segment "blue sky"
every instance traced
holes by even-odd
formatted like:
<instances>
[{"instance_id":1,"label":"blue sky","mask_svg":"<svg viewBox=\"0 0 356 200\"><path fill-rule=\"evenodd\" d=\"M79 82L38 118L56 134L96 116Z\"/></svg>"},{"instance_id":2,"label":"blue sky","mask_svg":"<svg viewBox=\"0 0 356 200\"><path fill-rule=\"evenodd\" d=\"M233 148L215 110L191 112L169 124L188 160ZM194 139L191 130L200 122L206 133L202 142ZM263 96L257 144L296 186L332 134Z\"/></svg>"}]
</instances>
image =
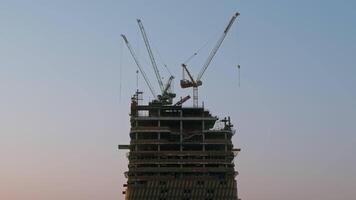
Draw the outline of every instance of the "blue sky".
<instances>
[{"instance_id":1,"label":"blue sky","mask_svg":"<svg viewBox=\"0 0 356 200\"><path fill-rule=\"evenodd\" d=\"M120 37L123 32L130 39L157 91L158 87L136 23L136 18L141 18L150 37L162 74L167 77L167 73L161 63L165 63L176 77L174 89L180 97L190 94L191 90L181 90L178 85L181 74L180 64L204 44L208 44L189 64L193 74L197 74L220 33L236 10L241 13L203 78L203 85L200 89L200 98L213 113L222 117L229 114L239 132L233 139L235 145L241 147L242 151L236 162L240 174L237 178L241 198L258 200L331 199L350 200L355 196L356 176L356 126L356 68L356 3L350 0L332 1L324 0L302 1L229 1L147 1L126 0L108 1L2 1L0 3L0 156L1 160L0 181L0 198L12 200L23 199L123 199L121 193L122 185L125 181L123 174L127 167L125 152L116 151L116 145L128 143L130 97L136 88L135 73L136 67ZM241 86L238 87L236 64L241 64ZM138 85L146 92L144 97L149 98L148 90L141 77Z\"/></svg>"}]
</instances>

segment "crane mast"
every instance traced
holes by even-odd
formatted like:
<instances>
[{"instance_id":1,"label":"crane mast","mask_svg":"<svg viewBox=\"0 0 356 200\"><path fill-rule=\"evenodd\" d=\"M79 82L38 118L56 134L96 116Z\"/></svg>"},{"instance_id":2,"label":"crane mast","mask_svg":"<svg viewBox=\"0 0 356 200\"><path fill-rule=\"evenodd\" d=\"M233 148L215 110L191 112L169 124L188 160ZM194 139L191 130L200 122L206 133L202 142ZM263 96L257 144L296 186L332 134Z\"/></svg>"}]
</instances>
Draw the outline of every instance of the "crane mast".
<instances>
[{"instance_id":1,"label":"crane mast","mask_svg":"<svg viewBox=\"0 0 356 200\"><path fill-rule=\"evenodd\" d=\"M140 63L139 62L138 58L137 58L135 53L128 40L125 35L121 34L121 38L122 37L134 60L142 75L154 98L157 98L156 92L154 90L147 76Z\"/></svg>"},{"instance_id":2,"label":"crane mast","mask_svg":"<svg viewBox=\"0 0 356 200\"><path fill-rule=\"evenodd\" d=\"M173 76L170 76L169 81L168 79L167 83L164 88L163 94L167 94L169 89L171 88L172 82L174 78Z\"/></svg>"}]
</instances>

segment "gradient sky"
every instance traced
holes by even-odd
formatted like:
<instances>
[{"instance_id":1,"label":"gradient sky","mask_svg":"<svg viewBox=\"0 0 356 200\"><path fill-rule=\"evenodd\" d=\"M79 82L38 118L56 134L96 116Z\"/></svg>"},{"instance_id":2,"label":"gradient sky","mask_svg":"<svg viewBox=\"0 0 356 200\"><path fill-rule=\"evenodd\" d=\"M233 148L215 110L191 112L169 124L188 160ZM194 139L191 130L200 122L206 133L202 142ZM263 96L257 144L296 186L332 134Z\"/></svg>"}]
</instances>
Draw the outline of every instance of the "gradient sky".
<instances>
[{"instance_id":1,"label":"gradient sky","mask_svg":"<svg viewBox=\"0 0 356 200\"><path fill-rule=\"evenodd\" d=\"M148 65L148 59L135 19L141 18L150 37L159 64L166 63L176 76L175 90L179 96L190 94L191 90L183 90L178 87L181 71L180 64L204 43L208 44L197 57L189 63L194 75L198 72L210 49L233 13L238 10L241 14L203 78L203 85L200 89L200 98L213 113L222 117L230 115L238 131L233 140L235 146L241 147L242 151L236 162L240 174L237 179L240 197L246 200L348 200L355 199L356 191L356 2L351 0L331 1L327 0L271 1L223 0L178 1L150 0L74 1L70 0L52 1L34 1L0 0L0 200L96 200L100 199L113 200L123 199L121 192L125 179L122 173L128 168L125 152L117 152L117 144L129 143L129 105L130 97L136 88L135 77L136 67L120 37L120 33L125 33L135 48L157 91L158 89L152 70ZM238 87L237 70L235 66L241 64L241 86ZM139 84L149 98L148 90L141 78ZM161 72L167 77L165 69L161 67Z\"/></svg>"}]
</instances>

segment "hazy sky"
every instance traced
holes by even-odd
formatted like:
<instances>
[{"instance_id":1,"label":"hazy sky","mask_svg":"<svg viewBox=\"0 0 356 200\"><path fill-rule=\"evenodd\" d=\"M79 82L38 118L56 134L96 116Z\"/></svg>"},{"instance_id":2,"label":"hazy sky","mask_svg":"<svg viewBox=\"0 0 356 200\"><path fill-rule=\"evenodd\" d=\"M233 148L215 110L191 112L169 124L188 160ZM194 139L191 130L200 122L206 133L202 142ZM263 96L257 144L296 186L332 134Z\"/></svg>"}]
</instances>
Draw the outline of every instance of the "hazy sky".
<instances>
[{"instance_id":1,"label":"hazy sky","mask_svg":"<svg viewBox=\"0 0 356 200\"><path fill-rule=\"evenodd\" d=\"M117 152L117 144L127 144L129 140L129 100L136 87L136 67L120 37L124 32L130 40L154 85L158 89L135 18L141 18L150 37L162 74L167 77L167 73L161 63L166 63L175 75L175 90L179 96L190 94L191 90L181 90L178 85L181 74L180 64L204 44L208 44L189 64L194 74L198 72L223 28L236 10L241 14L204 77L199 97L213 113L222 117L230 115L238 131L233 140L235 146L241 147L242 151L236 162L240 174L237 178L240 198L248 200L348 200L355 199L356 191L356 7L356 1L303 0L295 1L276 0L272 1L224 0L177 1L149 0L76 1L70 0L52 1L0 0L0 199L9 200L96 200L100 199L113 200L123 199L122 185L126 180L122 173L128 169L125 152ZM237 63L241 65L241 86L238 87ZM145 98L150 98L147 88L140 77L140 88L146 91Z\"/></svg>"}]
</instances>

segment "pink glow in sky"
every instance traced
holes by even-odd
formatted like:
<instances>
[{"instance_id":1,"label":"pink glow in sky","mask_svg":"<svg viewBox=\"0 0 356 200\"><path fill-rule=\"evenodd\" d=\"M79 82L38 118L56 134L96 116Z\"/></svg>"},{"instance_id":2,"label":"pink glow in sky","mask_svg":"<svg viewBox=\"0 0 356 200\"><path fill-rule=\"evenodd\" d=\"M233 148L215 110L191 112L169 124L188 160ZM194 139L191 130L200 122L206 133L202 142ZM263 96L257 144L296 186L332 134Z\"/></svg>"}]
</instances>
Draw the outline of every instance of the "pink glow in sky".
<instances>
[{"instance_id":1,"label":"pink glow in sky","mask_svg":"<svg viewBox=\"0 0 356 200\"><path fill-rule=\"evenodd\" d=\"M191 61L192 71L196 74L205 59L219 32L233 13L238 10L241 15L203 78L204 85L200 90L200 98L215 116L230 115L238 131L232 142L243 149L235 164L240 174L237 178L240 197L246 200L353 200L356 195L356 67L356 3L352 1L305 0L297 1L219 1L205 0L189 1L135 0L103 1L36 1L4 0L0 3L0 200L122 200L122 185L126 180L123 174L127 167L125 152L118 152L116 144L127 144L129 140L129 99L136 88L135 74L136 68L119 35L124 32L130 38L141 60L149 61L135 19L142 18L155 50L163 59L157 57L160 67L164 61L176 76L175 89L178 97L190 94L191 90L182 90L177 86L181 75L180 64L209 40L207 47ZM241 87L238 87L236 64L241 64ZM141 77L139 84L148 99L148 90ZM155 80L151 69L147 68L149 77ZM161 68L162 74L167 75L165 69Z\"/></svg>"}]
</instances>

